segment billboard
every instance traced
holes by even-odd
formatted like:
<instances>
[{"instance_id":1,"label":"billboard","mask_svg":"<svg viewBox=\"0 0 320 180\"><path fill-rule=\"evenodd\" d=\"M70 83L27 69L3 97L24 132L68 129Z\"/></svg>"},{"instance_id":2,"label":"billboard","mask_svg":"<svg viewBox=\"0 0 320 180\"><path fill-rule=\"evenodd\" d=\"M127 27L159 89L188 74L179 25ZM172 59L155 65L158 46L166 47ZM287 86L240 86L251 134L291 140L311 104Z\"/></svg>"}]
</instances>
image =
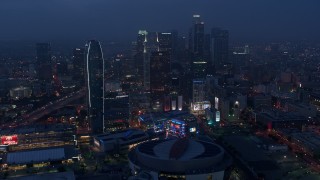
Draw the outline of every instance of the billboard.
<instances>
[{"instance_id":1,"label":"billboard","mask_svg":"<svg viewBox=\"0 0 320 180\"><path fill-rule=\"evenodd\" d=\"M196 128L194 127L190 128L189 127L189 132L192 132L190 133L195 132L196 132Z\"/></svg>"},{"instance_id":2,"label":"billboard","mask_svg":"<svg viewBox=\"0 0 320 180\"><path fill-rule=\"evenodd\" d=\"M18 139L17 135L14 135L10 136L1 136L1 144L4 145L13 145L18 144Z\"/></svg>"}]
</instances>

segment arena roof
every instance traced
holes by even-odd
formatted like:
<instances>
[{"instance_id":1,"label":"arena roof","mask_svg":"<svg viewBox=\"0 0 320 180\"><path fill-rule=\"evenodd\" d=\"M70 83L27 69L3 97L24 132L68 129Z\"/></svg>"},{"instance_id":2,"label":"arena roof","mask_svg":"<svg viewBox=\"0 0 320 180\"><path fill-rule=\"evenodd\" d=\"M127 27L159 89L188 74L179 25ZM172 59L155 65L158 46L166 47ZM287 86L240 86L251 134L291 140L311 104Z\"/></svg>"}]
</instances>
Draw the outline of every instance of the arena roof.
<instances>
[{"instance_id":1,"label":"arena roof","mask_svg":"<svg viewBox=\"0 0 320 180\"><path fill-rule=\"evenodd\" d=\"M141 144L129 153L129 158L132 163L145 169L158 171L165 172L186 173L186 174L195 172L196 173L202 171L211 172L221 170L227 166L231 164L231 157L225 153L223 148L216 144L215 143L198 140L186 139L167 139L163 140L149 141Z\"/></svg>"}]
</instances>

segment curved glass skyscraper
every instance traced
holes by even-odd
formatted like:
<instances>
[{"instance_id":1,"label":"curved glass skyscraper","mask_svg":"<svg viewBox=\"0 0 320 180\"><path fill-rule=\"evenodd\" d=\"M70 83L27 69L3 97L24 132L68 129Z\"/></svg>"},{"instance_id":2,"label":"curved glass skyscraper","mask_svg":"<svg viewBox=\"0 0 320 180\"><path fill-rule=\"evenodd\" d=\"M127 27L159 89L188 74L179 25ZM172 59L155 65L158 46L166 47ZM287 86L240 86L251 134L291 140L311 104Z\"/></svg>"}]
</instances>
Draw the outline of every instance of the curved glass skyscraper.
<instances>
[{"instance_id":1,"label":"curved glass skyscraper","mask_svg":"<svg viewBox=\"0 0 320 180\"><path fill-rule=\"evenodd\" d=\"M87 94L87 98L88 116L90 121L90 125L93 133L100 133L104 132L104 63L103 54L101 46L99 41L94 40L90 40L87 45L86 60L86 76Z\"/></svg>"}]
</instances>

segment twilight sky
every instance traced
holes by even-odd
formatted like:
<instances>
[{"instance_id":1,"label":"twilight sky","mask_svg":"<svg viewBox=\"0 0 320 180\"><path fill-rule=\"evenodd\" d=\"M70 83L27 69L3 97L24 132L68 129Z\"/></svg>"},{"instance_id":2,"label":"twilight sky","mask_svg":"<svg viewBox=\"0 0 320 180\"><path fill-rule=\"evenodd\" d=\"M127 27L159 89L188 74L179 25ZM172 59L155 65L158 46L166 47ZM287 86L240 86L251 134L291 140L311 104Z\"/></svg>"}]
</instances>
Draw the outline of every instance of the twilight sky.
<instances>
[{"instance_id":1,"label":"twilight sky","mask_svg":"<svg viewBox=\"0 0 320 180\"><path fill-rule=\"evenodd\" d=\"M205 22L207 32L214 26L222 27L229 30L231 38L237 40L292 40L309 39L320 40L320 0L0 0L0 40L66 40L81 39L122 40L134 40L139 29L146 29L152 31L164 31L174 29L178 30L181 34L185 34L191 25L193 14L200 14Z\"/></svg>"}]
</instances>

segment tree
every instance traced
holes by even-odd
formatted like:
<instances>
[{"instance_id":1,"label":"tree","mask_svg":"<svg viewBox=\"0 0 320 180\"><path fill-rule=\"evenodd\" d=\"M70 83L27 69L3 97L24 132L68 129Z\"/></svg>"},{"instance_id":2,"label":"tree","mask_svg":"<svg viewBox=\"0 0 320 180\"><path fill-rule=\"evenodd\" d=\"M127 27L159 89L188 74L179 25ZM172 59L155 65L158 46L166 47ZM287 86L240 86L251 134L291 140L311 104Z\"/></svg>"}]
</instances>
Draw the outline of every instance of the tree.
<instances>
[{"instance_id":1,"label":"tree","mask_svg":"<svg viewBox=\"0 0 320 180\"><path fill-rule=\"evenodd\" d=\"M56 169L60 172L65 172L66 170L67 169L63 166L60 166Z\"/></svg>"}]
</instances>

